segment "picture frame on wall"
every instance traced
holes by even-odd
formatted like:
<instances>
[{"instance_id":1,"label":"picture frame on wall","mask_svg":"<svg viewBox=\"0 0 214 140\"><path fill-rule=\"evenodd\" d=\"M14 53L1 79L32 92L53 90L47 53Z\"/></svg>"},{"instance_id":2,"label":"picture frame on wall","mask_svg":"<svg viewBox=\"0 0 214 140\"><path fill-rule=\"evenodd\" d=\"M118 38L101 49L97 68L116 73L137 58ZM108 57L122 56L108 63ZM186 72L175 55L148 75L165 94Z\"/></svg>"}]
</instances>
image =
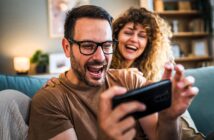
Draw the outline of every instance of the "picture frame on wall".
<instances>
[{"instance_id":1,"label":"picture frame on wall","mask_svg":"<svg viewBox=\"0 0 214 140\"><path fill-rule=\"evenodd\" d=\"M192 43L192 52L194 56L208 56L208 41L204 39L200 39L202 40L194 40Z\"/></svg>"},{"instance_id":2,"label":"picture frame on wall","mask_svg":"<svg viewBox=\"0 0 214 140\"><path fill-rule=\"evenodd\" d=\"M64 53L51 53L53 54L49 54L49 73L54 74L58 73L62 73L69 69L71 67L70 60L70 59L66 57Z\"/></svg>"},{"instance_id":3,"label":"picture frame on wall","mask_svg":"<svg viewBox=\"0 0 214 140\"><path fill-rule=\"evenodd\" d=\"M48 0L48 7L49 25L49 33L51 38L56 38L63 37L64 31L64 23L67 11L68 11L73 8L82 5L89 4L89 0Z\"/></svg>"}]
</instances>

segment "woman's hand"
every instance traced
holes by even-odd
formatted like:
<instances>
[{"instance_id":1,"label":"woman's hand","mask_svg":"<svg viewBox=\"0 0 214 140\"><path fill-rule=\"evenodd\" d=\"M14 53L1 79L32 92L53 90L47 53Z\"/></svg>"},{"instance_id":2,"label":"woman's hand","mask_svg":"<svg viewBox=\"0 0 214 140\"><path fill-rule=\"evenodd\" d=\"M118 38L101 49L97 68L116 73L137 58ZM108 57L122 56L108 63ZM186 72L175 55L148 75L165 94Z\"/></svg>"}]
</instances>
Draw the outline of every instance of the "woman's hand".
<instances>
[{"instance_id":1,"label":"woman's hand","mask_svg":"<svg viewBox=\"0 0 214 140\"><path fill-rule=\"evenodd\" d=\"M53 87L57 84L59 84L61 82L57 79L59 78L53 77L47 81L43 86L44 87L50 86Z\"/></svg>"}]
</instances>

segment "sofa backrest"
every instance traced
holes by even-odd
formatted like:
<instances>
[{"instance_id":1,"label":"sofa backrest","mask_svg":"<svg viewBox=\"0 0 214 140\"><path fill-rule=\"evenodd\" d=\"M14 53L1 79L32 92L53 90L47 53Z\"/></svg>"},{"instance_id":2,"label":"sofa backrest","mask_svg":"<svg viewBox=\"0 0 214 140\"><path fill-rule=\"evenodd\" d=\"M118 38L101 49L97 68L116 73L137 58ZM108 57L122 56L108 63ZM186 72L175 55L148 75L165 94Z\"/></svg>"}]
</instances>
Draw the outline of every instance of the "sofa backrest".
<instances>
[{"instance_id":1,"label":"sofa backrest","mask_svg":"<svg viewBox=\"0 0 214 140\"><path fill-rule=\"evenodd\" d=\"M44 78L40 78L25 76L19 76L5 75L1 75L0 73L0 91L6 89L11 89L18 90L26 94L27 96L32 97L42 86L42 85L48 80Z\"/></svg>"},{"instance_id":2,"label":"sofa backrest","mask_svg":"<svg viewBox=\"0 0 214 140\"><path fill-rule=\"evenodd\" d=\"M189 108L189 113L190 111L191 116L195 123L197 128L206 135L209 133L214 131L214 66L210 66L212 67L205 67L201 68L193 69L186 70L185 74L194 76L196 80L195 87L196 85L199 89L199 94L196 96L191 105Z\"/></svg>"},{"instance_id":3,"label":"sofa backrest","mask_svg":"<svg viewBox=\"0 0 214 140\"><path fill-rule=\"evenodd\" d=\"M189 69L185 71L185 75L191 75L195 77L196 81L195 86L199 87L199 93L193 101L189 109L189 111L196 125L196 126L199 130L200 131L206 135L211 132L214 131L214 108L213 110L214 104L214 66L210 67L208 67L193 69ZM27 96L32 97L42 86L47 80L47 78L43 78L24 76L17 76L1 75L0 73L0 90L9 89L13 89L18 90L26 94Z\"/></svg>"}]
</instances>

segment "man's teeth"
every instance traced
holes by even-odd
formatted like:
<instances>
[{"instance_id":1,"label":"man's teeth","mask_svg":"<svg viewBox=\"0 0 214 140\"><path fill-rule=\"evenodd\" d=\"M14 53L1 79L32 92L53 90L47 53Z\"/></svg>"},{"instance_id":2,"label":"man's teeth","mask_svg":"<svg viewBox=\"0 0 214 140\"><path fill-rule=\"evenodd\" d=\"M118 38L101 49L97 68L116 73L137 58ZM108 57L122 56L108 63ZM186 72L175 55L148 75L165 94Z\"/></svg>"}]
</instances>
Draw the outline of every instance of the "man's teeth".
<instances>
[{"instance_id":1,"label":"man's teeth","mask_svg":"<svg viewBox=\"0 0 214 140\"><path fill-rule=\"evenodd\" d=\"M98 69L100 69L104 67L102 66L91 66L91 68Z\"/></svg>"},{"instance_id":2,"label":"man's teeth","mask_svg":"<svg viewBox=\"0 0 214 140\"><path fill-rule=\"evenodd\" d=\"M99 72L103 70L103 66L94 66L92 67L88 67L88 70L92 72Z\"/></svg>"}]
</instances>

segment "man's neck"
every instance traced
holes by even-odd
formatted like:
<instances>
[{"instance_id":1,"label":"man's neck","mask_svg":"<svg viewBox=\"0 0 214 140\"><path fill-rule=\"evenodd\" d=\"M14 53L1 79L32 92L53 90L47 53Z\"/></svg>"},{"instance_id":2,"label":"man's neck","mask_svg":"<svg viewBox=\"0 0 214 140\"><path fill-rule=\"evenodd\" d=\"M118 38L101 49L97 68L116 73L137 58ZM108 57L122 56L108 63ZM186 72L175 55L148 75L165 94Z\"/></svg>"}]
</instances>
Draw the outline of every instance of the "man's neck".
<instances>
[{"instance_id":1,"label":"man's neck","mask_svg":"<svg viewBox=\"0 0 214 140\"><path fill-rule=\"evenodd\" d=\"M76 85L80 82L79 80L72 69L70 69L66 74L67 79L73 84Z\"/></svg>"}]
</instances>

